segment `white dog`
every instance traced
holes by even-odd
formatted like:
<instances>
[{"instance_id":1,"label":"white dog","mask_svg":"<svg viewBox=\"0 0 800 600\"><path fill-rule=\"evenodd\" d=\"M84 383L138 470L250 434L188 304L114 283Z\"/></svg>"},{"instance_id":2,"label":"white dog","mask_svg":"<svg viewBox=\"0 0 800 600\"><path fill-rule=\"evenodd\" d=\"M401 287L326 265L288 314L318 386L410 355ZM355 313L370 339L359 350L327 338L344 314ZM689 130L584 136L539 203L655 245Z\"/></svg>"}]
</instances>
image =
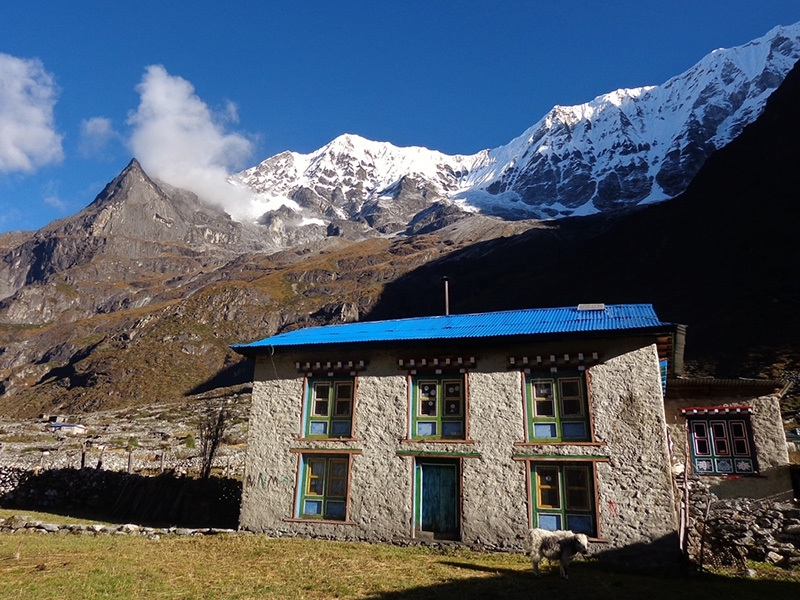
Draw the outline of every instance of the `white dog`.
<instances>
[{"instance_id":1,"label":"white dog","mask_svg":"<svg viewBox=\"0 0 800 600\"><path fill-rule=\"evenodd\" d=\"M533 568L536 576L540 577L539 564L543 558L554 559L560 559L560 573L563 578L568 578L567 569L569 563L579 553L585 555L588 551L588 540L586 535L582 533L577 533L567 530L552 531L541 529L530 529L524 539L523 544L526 554L530 555Z\"/></svg>"}]
</instances>

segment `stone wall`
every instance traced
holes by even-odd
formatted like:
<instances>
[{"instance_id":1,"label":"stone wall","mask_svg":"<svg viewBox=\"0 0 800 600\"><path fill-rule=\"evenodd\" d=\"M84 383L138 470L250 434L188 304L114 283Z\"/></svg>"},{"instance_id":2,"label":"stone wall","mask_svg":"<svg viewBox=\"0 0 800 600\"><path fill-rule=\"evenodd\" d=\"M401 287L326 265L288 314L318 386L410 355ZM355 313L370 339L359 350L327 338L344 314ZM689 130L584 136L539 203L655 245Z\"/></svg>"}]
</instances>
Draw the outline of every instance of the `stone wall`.
<instances>
[{"instance_id":1,"label":"stone wall","mask_svg":"<svg viewBox=\"0 0 800 600\"><path fill-rule=\"evenodd\" d=\"M690 509L691 519L687 552L690 559L702 566L735 566L746 570L746 560L763 561L786 567L797 567L800 563L800 505L796 502L780 502L747 498L721 499L710 493L706 484L694 481L691 486Z\"/></svg>"},{"instance_id":2,"label":"stone wall","mask_svg":"<svg viewBox=\"0 0 800 600\"><path fill-rule=\"evenodd\" d=\"M25 470L12 467L0 467L0 506L5 508L46 512L91 518L97 520L116 522L134 522L144 525L237 528L241 488L239 480L213 477L205 481L168 474L152 477L105 470L86 469Z\"/></svg>"}]
</instances>

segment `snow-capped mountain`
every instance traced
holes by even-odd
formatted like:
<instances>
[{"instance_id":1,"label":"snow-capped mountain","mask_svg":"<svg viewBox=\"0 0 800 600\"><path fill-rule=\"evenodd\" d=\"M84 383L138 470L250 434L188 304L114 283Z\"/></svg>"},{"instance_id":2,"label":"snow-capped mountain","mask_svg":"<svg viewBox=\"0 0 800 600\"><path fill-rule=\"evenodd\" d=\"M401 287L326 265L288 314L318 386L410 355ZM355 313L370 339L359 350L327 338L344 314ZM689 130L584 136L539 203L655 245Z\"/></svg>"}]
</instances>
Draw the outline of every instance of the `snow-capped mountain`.
<instances>
[{"instance_id":1,"label":"snow-capped mountain","mask_svg":"<svg viewBox=\"0 0 800 600\"><path fill-rule=\"evenodd\" d=\"M401 148L345 134L312 154L284 152L234 176L233 181L250 187L270 211L260 220L269 225L273 219L328 226L341 221L359 221L366 227L385 233L398 231L432 211L479 212L508 219L542 219L609 211L672 198L684 190L710 154L733 139L760 114L766 101L800 57L800 24L774 28L763 37L742 46L713 51L693 67L661 85L613 91L579 106L556 106L536 124L505 146L471 155L447 155L420 147Z\"/></svg>"}]
</instances>

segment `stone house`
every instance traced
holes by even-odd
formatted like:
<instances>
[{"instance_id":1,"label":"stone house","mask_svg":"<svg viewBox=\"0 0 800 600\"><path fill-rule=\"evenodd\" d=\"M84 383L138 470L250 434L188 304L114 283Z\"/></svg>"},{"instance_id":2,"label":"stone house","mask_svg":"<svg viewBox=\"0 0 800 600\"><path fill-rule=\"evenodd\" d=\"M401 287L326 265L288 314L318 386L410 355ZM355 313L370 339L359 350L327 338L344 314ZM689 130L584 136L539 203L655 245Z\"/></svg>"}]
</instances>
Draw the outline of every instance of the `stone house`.
<instances>
[{"instance_id":1,"label":"stone house","mask_svg":"<svg viewBox=\"0 0 800 600\"><path fill-rule=\"evenodd\" d=\"M519 549L519 535L531 526L587 532L593 551L619 557L678 557L678 503L671 452L678 434L668 428L664 394L666 381L681 374L685 327L660 321L650 305L590 305L564 308L536 309L352 323L302 329L234 347L237 352L256 359L240 522L241 529L270 534L367 541L452 540L490 548Z\"/></svg>"},{"instance_id":2,"label":"stone house","mask_svg":"<svg viewBox=\"0 0 800 600\"><path fill-rule=\"evenodd\" d=\"M668 379L665 412L673 446L673 470L677 473L687 472L690 477L700 478L709 491L719 498L744 498L781 501L792 500L793 492L788 449L781 414L780 401L789 386L778 380L691 378Z\"/></svg>"}]
</instances>

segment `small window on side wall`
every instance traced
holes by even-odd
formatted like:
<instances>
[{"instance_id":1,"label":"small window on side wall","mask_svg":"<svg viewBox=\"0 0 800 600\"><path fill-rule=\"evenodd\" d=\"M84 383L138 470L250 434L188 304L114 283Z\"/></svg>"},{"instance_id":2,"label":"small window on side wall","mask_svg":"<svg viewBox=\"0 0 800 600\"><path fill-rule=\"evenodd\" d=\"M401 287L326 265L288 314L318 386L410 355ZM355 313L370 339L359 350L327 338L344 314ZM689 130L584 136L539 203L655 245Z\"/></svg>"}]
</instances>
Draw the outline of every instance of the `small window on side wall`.
<instances>
[{"instance_id":1,"label":"small window on side wall","mask_svg":"<svg viewBox=\"0 0 800 600\"><path fill-rule=\"evenodd\" d=\"M690 417L687 422L693 469L697 475L744 475L757 473L757 468L752 441L749 418L738 415L731 417L724 415L719 415L712 418L702 417Z\"/></svg>"}]
</instances>

